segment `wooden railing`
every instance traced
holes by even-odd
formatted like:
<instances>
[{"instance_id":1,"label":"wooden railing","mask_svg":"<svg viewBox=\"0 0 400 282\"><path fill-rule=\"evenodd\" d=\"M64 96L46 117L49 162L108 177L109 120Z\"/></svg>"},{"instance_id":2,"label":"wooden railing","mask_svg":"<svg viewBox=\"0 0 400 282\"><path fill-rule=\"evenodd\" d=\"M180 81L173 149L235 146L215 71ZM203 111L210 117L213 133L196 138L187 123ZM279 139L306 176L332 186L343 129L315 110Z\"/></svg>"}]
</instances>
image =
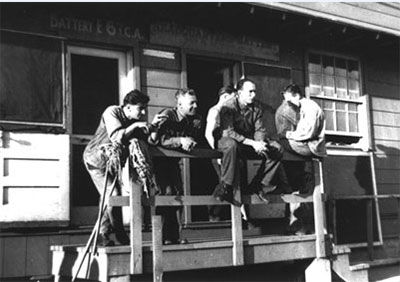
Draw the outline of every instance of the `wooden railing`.
<instances>
[{"instance_id":1,"label":"wooden railing","mask_svg":"<svg viewBox=\"0 0 400 282\"><path fill-rule=\"evenodd\" d=\"M124 185L129 185L130 196L115 196L110 198L108 204L114 206L130 206L130 239L131 241L130 274L139 274L143 273L142 233L142 206L189 206L212 205L225 205L229 204L225 202L220 202L210 195L194 196L185 195L183 196L152 196L148 198L144 198L141 193L141 186L130 178L129 165L126 165L123 170L123 179ZM316 160L319 178L316 182L316 186L312 195L300 195L296 194L280 195L272 195L268 196L269 203L286 203L313 202L315 222L316 250L316 258L322 258L327 257L326 239L327 235L326 227L325 212L323 206L325 199L323 191L322 166L320 160ZM232 261L235 266L244 264L242 219L240 207L231 204L232 248ZM151 147L150 152L153 157L187 158L221 158L221 153L215 150L205 149L195 149L189 153L185 152L169 150L157 147ZM162 261L161 220L157 216L152 218L153 228L153 271L155 281L161 281L162 273ZM266 204L255 196L244 196L241 200L240 183L236 183L236 188L234 194L234 200L244 204ZM304 161L304 159L293 159L290 155L283 158L293 161L300 160Z\"/></svg>"}]
</instances>

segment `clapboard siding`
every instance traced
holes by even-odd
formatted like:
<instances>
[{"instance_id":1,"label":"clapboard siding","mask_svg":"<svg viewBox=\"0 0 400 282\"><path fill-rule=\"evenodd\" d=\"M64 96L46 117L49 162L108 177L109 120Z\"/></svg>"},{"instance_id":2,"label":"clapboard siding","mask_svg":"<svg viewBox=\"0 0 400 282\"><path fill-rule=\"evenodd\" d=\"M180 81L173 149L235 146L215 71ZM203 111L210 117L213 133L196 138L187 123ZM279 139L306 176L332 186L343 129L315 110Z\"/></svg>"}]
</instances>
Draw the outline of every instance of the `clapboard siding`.
<instances>
[{"instance_id":1,"label":"clapboard siding","mask_svg":"<svg viewBox=\"0 0 400 282\"><path fill-rule=\"evenodd\" d=\"M181 74L179 71L167 70L154 69L146 68L142 68L142 86L167 88L171 88L175 89L180 87L181 83Z\"/></svg>"},{"instance_id":2,"label":"clapboard siding","mask_svg":"<svg viewBox=\"0 0 400 282\"><path fill-rule=\"evenodd\" d=\"M382 216L381 214L381 220L382 232L384 236L385 237L389 237L396 236L397 239L398 237L398 230L400 229L399 224L399 220L398 220L396 215L392 214L394 215L386 216Z\"/></svg>"},{"instance_id":3,"label":"clapboard siding","mask_svg":"<svg viewBox=\"0 0 400 282\"><path fill-rule=\"evenodd\" d=\"M374 146L375 144L375 152L378 156L382 157L386 157L389 158L395 156L399 156L400 154L400 141L398 140L385 140L375 139Z\"/></svg>"},{"instance_id":4,"label":"clapboard siding","mask_svg":"<svg viewBox=\"0 0 400 282\"><path fill-rule=\"evenodd\" d=\"M27 237L27 252L26 273L30 275L44 275L48 273L48 262L51 258L48 253L49 247L49 236L33 236L31 237Z\"/></svg>"},{"instance_id":5,"label":"clapboard siding","mask_svg":"<svg viewBox=\"0 0 400 282\"><path fill-rule=\"evenodd\" d=\"M1 259L3 262L3 272L0 277L8 277L25 276L27 275L26 270L26 262L27 258L26 253L26 245L27 237L10 237L8 238L4 238L4 249L3 256Z\"/></svg>"},{"instance_id":6,"label":"clapboard siding","mask_svg":"<svg viewBox=\"0 0 400 282\"><path fill-rule=\"evenodd\" d=\"M52 254L49 247L53 245L70 244L85 244L88 238L89 234L88 232L82 232L77 234L61 234L55 233L34 235L36 234L12 235L0 237L0 277L12 277L35 276L47 275L51 273L52 261Z\"/></svg>"},{"instance_id":7,"label":"clapboard siding","mask_svg":"<svg viewBox=\"0 0 400 282\"><path fill-rule=\"evenodd\" d=\"M396 184L400 185L400 177L399 170L395 169L384 169L376 168L376 180L378 184Z\"/></svg>"},{"instance_id":8,"label":"clapboard siding","mask_svg":"<svg viewBox=\"0 0 400 282\"><path fill-rule=\"evenodd\" d=\"M391 169L400 170L400 159L399 155L377 155L375 159L375 167L381 169Z\"/></svg>"},{"instance_id":9,"label":"clapboard siding","mask_svg":"<svg viewBox=\"0 0 400 282\"><path fill-rule=\"evenodd\" d=\"M374 133L374 137L375 139L386 140L391 140L395 141L399 140L400 132L400 127L383 126L379 125L374 125L373 127Z\"/></svg>"},{"instance_id":10,"label":"clapboard siding","mask_svg":"<svg viewBox=\"0 0 400 282\"><path fill-rule=\"evenodd\" d=\"M143 87L143 92L147 94L150 98L149 106L173 107L176 105L175 98L176 89L157 88L153 87Z\"/></svg>"},{"instance_id":11,"label":"clapboard siding","mask_svg":"<svg viewBox=\"0 0 400 282\"><path fill-rule=\"evenodd\" d=\"M379 192L379 194L385 195L386 194L399 194L400 192L400 186L396 184L379 184L378 188Z\"/></svg>"},{"instance_id":12,"label":"clapboard siding","mask_svg":"<svg viewBox=\"0 0 400 282\"><path fill-rule=\"evenodd\" d=\"M180 71L181 67L181 61L180 54L179 50L172 48L159 47L155 48L150 46L142 49L141 57L140 61L142 67L149 68L158 69L173 70ZM169 58L167 57L172 56Z\"/></svg>"},{"instance_id":13,"label":"clapboard siding","mask_svg":"<svg viewBox=\"0 0 400 282\"><path fill-rule=\"evenodd\" d=\"M399 92L397 92L397 99L393 99L376 97L372 97L371 102L371 110L374 111L379 111L395 113L399 113L400 105L400 101Z\"/></svg>"},{"instance_id":14,"label":"clapboard siding","mask_svg":"<svg viewBox=\"0 0 400 282\"><path fill-rule=\"evenodd\" d=\"M373 111L372 116L372 123L375 125L383 125L387 126L400 127L400 112L389 112L377 111Z\"/></svg>"}]
</instances>

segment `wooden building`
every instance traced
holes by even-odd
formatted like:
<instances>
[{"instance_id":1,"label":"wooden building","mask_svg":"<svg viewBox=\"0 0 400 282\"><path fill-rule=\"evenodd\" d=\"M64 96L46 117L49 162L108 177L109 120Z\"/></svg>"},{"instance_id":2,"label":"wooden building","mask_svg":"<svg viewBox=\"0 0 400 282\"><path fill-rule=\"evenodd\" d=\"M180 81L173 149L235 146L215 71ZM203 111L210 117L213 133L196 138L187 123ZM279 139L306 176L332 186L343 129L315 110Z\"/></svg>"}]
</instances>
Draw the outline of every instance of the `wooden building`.
<instances>
[{"instance_id":1,"label":"wooden building","mask_svg":"<svg viewBox=\"0 0 400 282\"><path fill-rule=\"evenodd\" d=\"M110 104L120 104L125 94L132 89L138 88L150 97L148 120L165 107L174 107L174 92L181 87L192 87L198 95L200 114L206 115L208 108L216 102L218 88L234 82L244 75L257 83L258 98L264 107L266 123L271 134L275 133L274 114L281 101L280 90L289 83L298 83L325 111L329 158L324 163L324 175L327 189L334 197L399 194L400 174L400 5L395 3L169 3L0 3L0 274L0 278L43 276L51 274L51 245L84 243L96 219L98 195L82 163L82 151L95 129L102 111ZM328 213L335 242L361 251L366 249L366 218L364 201L338 199ZM375 252L381 258L400 257L398 205L397 199L375 199L373 213ZM188 193L195 194L209 193L215 183L205 183L197 168L204 164L184 162L183 169L193 177L184 183ZM207 222L206 208L185 208L186 229L201 229ZM282 210L278 208L268 213L269 218L282 217ZM252 174L257 163L248 163L248 175ZM225 223L207 223L222 230ZM260 212L253 209L254 216L260 216Z\"/></svg>"}]
</instances>

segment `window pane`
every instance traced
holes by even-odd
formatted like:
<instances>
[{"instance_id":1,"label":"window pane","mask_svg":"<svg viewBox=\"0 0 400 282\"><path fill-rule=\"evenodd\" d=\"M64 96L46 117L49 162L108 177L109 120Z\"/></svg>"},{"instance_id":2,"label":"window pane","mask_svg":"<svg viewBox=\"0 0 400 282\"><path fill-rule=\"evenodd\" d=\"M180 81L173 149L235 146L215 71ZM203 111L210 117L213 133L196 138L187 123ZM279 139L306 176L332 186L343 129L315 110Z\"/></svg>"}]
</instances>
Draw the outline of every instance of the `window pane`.
<instances>
[{"instance_id":1,"label":"window pane","mask_svg":"<svg viewBox=\"0 0 400 282\"><path fill-rule=\"evenodd\" d=\"M349 103L348 106L349 111L353 112L357 112L357 105L355 104Z\"/></svg>"},{"instance_id":2,"label":"window pane","mask_svg":"<svg viewBox=\"0 0 400 282\"><path fill-rule=\"evenodd\" d=\"M323 83L323 87L324 95L327 96L334 96L334 78L331 76L324 76Z\"/></svg>"},{"instance_id":3,"label":"window pane","mask_svg":"<svg viewBox=\"0 0 400 282\"><path fill-rule=\"evenodd\" d=\"M358 115L355 113L349 113L349 128L350 132L358 132Z\"/></svg>"},{"instance_id":4,"label":"window pane","mask_svg":"<svg viewBox=\"0 0 400 282\"><path fill-rule=\"evenodd\" d=\"M336 89L337 97L342 98L347 98L347 80L344 78L337 78L336 80L337 86L336 84Z\"/></svg>"},{"instance_id":5,"label":"window pane","mask_svg":"<svg viewBox=\"0 0 400 282\"><path fill-rule=\"evenodd\" d=\"M336 110L340 110L345 111L346 109L346 103L342 102L336 102Z\"/></svg>"},{"instance_id":6,"label":"window pane","mask_svg":"<svg viewBox=\"0 0 400 282\"><path fill-rule=\"evenodd\" d=\"M309 62L308 69L309 67L309 72L317 73L321 73L321 60L319 55L311 54L309 56Z\"/></svg>"},{"instance_id":7,"label":"window pane","mask_svg":"<svg viewBox=\"0 0 400 282\"><path fill-rule=\"evenodd\" d=\"M7 32L0 31L0 36L0 107L0 120L13 121L61 124L63 120L62 72L62 66L61 62L62 54L61 42L57 39L47 38L31 35Z\"/></svg>"},{"instance_id":8,"label":"window pane","mask_svg":"<svg viewBox=\"0 0 400 282\"><path fill-rule=\"evenodd\" d=\"M324 74L332 75L334 74L333 67L333 57L323 56L323 66Z\"/></svg>"},{"instance_id":9,"label":"window pane","mask_svg":"<svg viewBox=\"0 0 400 282\"><path fill-rule=\"evenodd\" d=\"M359 82L355 80L349 80L349 95L350 99L355 99L359 98Z\"/></svg>"},{"instance_id":10,"label":"window pane","mask_svg":"<svg viewBox=\"0 0 400 282\"><path fill-rule=\"evenodd\" d=\"M330 101L323 101L323 109L333 109L334 107L334 102Z\"/></svg>"},{"instance_id":11,"label":"window pane","mask_svg":"<svg viewBox=\"0 0 400 282\"><path fill-rule=\"evenodd\" d=\"M326 110L325 112L326 126L326 130L335 130L334 125L334 112L329 110Z\"/></svg>"},{"instance_id":12,"label":"window pane","mask_svg":"<svg viewBox=\"0 0 400 282\"><path fill-rule=\"evenodd\" d=\"M321 76L319 75L314 74L310 74L310 93L313 94L320 94L321 92Z\"/></svg>"},{"instance_id":13,"label":"window pane","mask_svg":"<svg viewBox=\"0 0 400 282\"><path fill-rule=\"evenodd\" d=\"M335 58L335 75L337 76L346 77L347 75L346 60L342 59Z\"/></svg>"},{"instance_id":14,"label":"window pane","mask_svg":"<svg viewBox=\"0 0 400 282\"><path fill-rule=\"evenodd\" d=\"M348 63L348 67L349 77L353 79L359 79L359 69L358 62L356 61L349 60Z\"/></svg>"},{"instance_id":15,"label":"window pane","mask_svg":"<svg viewBox=\"0 0 400 282\"><path fill-rule=\"evenodd\" d=\"M347 131L346 128L346 112L336 112L337 131Z\"/></svg>"}]
</instances>

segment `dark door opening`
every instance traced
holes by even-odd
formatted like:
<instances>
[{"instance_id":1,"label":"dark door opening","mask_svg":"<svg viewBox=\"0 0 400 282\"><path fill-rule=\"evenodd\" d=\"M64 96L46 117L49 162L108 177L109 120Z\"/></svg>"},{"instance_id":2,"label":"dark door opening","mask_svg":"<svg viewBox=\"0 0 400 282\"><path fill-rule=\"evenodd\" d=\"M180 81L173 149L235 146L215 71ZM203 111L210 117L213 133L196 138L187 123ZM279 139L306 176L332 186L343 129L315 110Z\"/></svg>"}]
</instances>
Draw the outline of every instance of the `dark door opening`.
<instances>
[{"instance_id":1,"label":"dark door opening","mask_svg":"<svg viewBox=\"0 0 400 282\"><path fill-rule=\"evenodd\" d=\"M237 81L239 70L239 63L234 61L216 59L198 56L187 56L187 83L188 87L194 89L198 99L198 113L203 117L204 130L206 123L206 119L209 108L216 104L218 99L218 91L221 87L229 84L233 84ZM191 186L191 195L211 195L219 180L217 173L210 160L190 160ZM209 220L209 214L220 217L223 220L230 219L230 213L229 206L218 206L222 209L209 208L202 206L191 208L191 214L187 220L188 222L205 221Z\"/></svg>"},{"instance_id":2,"label":"dark door opening","mask_svg":"<svg viewBox=\"0 0 400 282\"><path fill-rule=\"evenodd\" d=\"M102 112L110 105L114 105L118 104L119 91L118 72L118 61L117 59L71 54L71 73L72 95L72 134L93 135L99 123ZM72 202L72 206L76 207L85 206L98 206L99 195L86 170L82 160L82 155L86 144L73 144L72 149L72 186L71 192Z\"/></svg>"}]
</instances>

